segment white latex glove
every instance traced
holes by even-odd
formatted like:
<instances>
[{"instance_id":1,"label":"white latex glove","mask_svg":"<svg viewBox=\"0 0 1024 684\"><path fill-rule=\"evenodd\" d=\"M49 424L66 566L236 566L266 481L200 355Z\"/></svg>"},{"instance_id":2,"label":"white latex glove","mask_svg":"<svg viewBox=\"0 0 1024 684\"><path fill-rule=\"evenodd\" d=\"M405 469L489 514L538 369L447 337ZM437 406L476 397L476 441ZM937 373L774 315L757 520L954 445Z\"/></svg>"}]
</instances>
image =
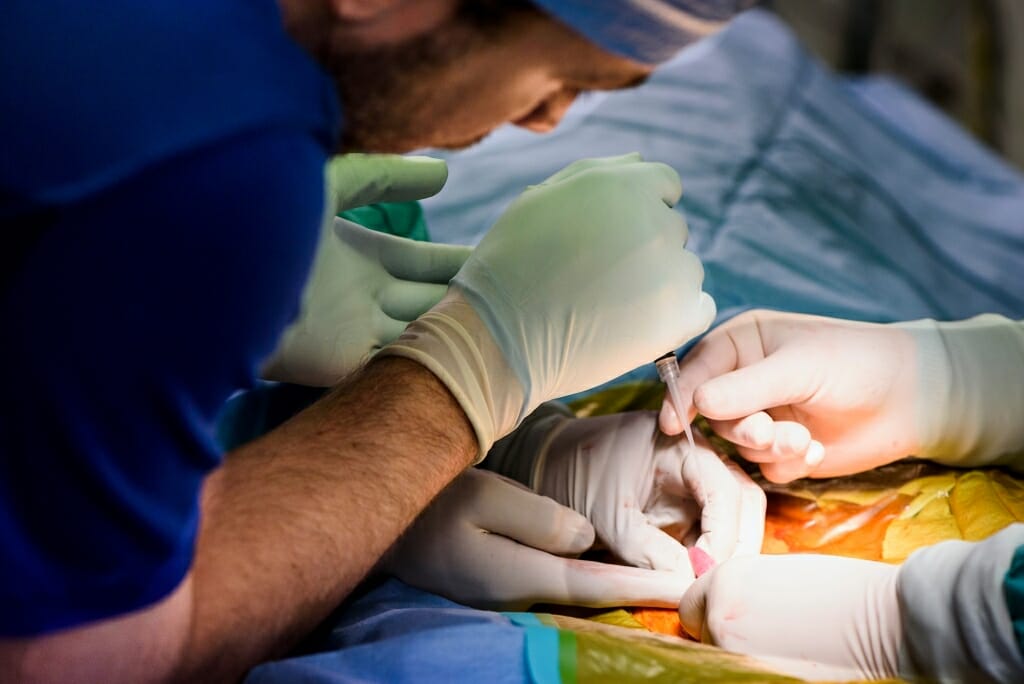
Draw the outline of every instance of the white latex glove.
<instances>
[{"instance_id":1,"label":"white latex glove","mask_svg":"<svg viewBox=\"0 0 1024 684\"><path fill-rule=\"evenodd\" d=\"M920 441L915 419L915 406L919 399L917 344L912 334L897 327L767 311L753 311L740 315L709 333L681 360L679 383L683 397L693 397L687 420L699 411L718 434L736 444L739 454L760 465L765 478L779 483L809 475L819 477L855 473L917 453ZM664 402L659 423L668 434L677 434L682 430L671 403Z\"/></svg>"},{"instance_id":2,"label":"white latex glove","mask_svg":"<svg viewBox=\"0 0 1024 684\"><path fill-rule=\"evenodd\" d=\"M536 603L574 604L597 607L629 605L675 607L690 581L676 574L571 559L591 546L595 532L584 517L495 473L471 469L455 480L421 515L385 557L382 568L411 585L444 595L459 602L482 608L520 610Z\"/></svg>"},{"instance_id":3,"label":"white latex glove","mask_svg":"<svg viewBox=\"0 0 1024 684\"><path fill-rule=\"evenodd\" d=\"M593 387L675 348L708 327L715 313L712 299L700 290L704 272L696 257L683 249L688 234L684 220L672 208L682 192L677 174L664 164L641 162L636 154L622 157L578 162L522 193L469 256L441 303L409 326L400 338L381 353L408 357L425 365L445 384L459 402L476 431L482 459L495 440L510 432L543 401Z\"/></svg>"},{"instance_id":4,"label":"white latex glove","mask_svg":"<svg viewBox=\"0 0 1024 684\"><path fill-rule=\"evenodd\" d=\"M960 466L1007 464L1020 467L1024 444L1024 327L1000 316L987 315L960 322L938 323L930 320L884 325L766 311L745 312L708 334L680 363L679 385L684 397L693 397L687 418L700 411L720 435L736 444L740 455L760 465L766 478L780 483L805 476L825 477L859 472L912 455ZM682 430L671 402L664 402L659 424L670 435Z\"/></svg>"},{"instance_id":5,"label":"white latex glove","mask_svg":"<svg viewBox=\"0 0 1024 684\"><path fill-rule=\"evenodd\" d=\"M963 321L938 323L930 319L897 325L915 337L918 348L918 397L916 422L921 444L916 454L949 465L973 467L998 464L1024 470L1024 376L1024 323L993 314L985 314Z\"/></svg>"},{"instance_id":6,"label":"white latex glove","mask_svg":"<svg viewBox=\"0 0 1024 684\"><path fill-rule=\"evenodd\" d=\"M686 547L681 542L700 549L718 563L737 555L759 554L763 539L765 519L765 494L736 464L715 453L698 433L696 450L691 451L687 441L661 434L657 426L656 412L636 412L581 419L572 418L549 404L536 411L515 433L498 444L489 455L486 465L518 479L524 475L530 488L583 514L593 525L599 538L622 560L637 567L680 572L692 579L694 574Z\"/></svg>"},{"instance_id":7,"label":"white latex glove","mask_svg":"<svg viewBox=\"0 0 1024 684\"><path fill-rule=\"evenodd\" d=\"M895 677L933 681L975 683L1024 681L1024 664L1004 597L1003 581L1016 550L1024 543L1024 525L1015 525L981 543L946 542L917 551L901 566L839 557L804 554L736 558L696 580L684 596L679 608L683 628L703 641L755 657L783 672L818 681Z\"/></svg>"},{"instance_id":8,"label":"white latex glove","mask_svg":"<svg viewBox=\"0 0 1024 684\"><path fill-rule=\"evenodd\" d=\"M436 304L446 291L448 283L471 252L468 247L414 241L365 229L347 220L332 217L335 212L375 202L411 200L433 195L442 187L448 174L444 161L421 157L403 157L395 155L346 155L335 159L329 166L331 216L325 220L310 276L303 291L300 315L283 333L277 348L263 368L263 378L312 386L331 386L402 332L406 324Z\"/></svg>"},{"instance_id":9,"label":"white latex glove","mask_svg":"<svg viewBox=\"0 0 1024 684\"><path fill-rule=\"evenodd\" d=\"M696 638L731 651L751 655L779 671L815 681L894 677L897 673L902 630L896 594L897 565L830 556L798 555L744 557L733 559L698 578L684 596L679 609L683 629Z\"/></svg>"}]
</instances>

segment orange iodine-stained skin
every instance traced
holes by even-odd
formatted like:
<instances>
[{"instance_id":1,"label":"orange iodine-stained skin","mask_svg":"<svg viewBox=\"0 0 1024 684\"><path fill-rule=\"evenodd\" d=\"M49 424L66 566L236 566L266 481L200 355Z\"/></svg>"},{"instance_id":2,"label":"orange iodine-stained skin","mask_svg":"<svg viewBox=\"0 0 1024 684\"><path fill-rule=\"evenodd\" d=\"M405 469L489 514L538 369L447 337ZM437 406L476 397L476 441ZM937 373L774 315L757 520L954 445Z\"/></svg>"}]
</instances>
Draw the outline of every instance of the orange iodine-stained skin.
<instances>
[{"instance_id":1,"label":"orange iodine-stained skin","mask_svg":"<svg viewBox=\"0 0 1024 684\"><path fill-rule=\"evenodd\" d=\"M683 629L677 610L661 608L638 608L633 613L633 617L647 629L651 632L688 639L690 638Z\"/></svg>"}]
</instances>

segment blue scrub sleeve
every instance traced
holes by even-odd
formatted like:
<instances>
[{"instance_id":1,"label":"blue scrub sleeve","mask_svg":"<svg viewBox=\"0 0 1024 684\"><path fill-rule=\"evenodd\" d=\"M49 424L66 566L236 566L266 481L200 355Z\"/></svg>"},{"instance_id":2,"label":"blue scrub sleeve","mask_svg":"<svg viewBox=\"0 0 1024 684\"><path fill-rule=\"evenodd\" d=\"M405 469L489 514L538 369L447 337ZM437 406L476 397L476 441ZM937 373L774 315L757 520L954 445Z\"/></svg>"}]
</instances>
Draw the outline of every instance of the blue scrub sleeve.
<instances>
[{"instance_id":1,"label":"blue scrub sleeve","mask_svg":"<svg viewBox=\"0 0 1024 684\"><path fill-rule=\"evenodd\" d=\"M205 475L221 461L212 437L215 417L232 390L249 385L282 329L294 315L315 245L323 207L324 146L307 134L277 129L250 133L180 155L69 206L52 206L18 223L39 228L0 285L0 359L5 367L0 419L0 636L28 636L105 618L155 603L180 583L190 566L198 527L200 486Z\"/></svg>"},{"instance_id":2,"label":"blue scrub sleeve","mask_svg":"<svg viewBox=\"0 0 1024 684\"><path fill-rule=\"evenodd\" d=\"M1020 546L1015 551L1009 568L1004 578L1003 589L1016 640L1022 654L1024 654L1024 546Z\"/></svg>"}]
</instances>

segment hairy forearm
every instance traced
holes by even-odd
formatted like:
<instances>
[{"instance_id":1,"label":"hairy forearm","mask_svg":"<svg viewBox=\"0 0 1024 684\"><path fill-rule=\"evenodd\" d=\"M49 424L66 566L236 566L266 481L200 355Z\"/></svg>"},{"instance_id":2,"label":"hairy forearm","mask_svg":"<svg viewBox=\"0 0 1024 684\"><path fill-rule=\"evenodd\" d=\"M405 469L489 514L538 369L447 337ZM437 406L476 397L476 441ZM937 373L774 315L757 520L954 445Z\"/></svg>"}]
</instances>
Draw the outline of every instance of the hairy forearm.
<instances>
[{"instance_id":1,"label":"hairy forearm","mask_svg":"<svg viewBox=\"0 0 1024 684\"><path fill-rule=\"evenodd\" d=\"M194 566L194 609L184 679L231 680L262 659L280 654L315 625L359 583L412 520L446 484L471 463L477 449L475 436L461 409L442 384L423 367L403 359L382 359L276 430L229 455L222 467L208 480L203 493L203 519Z\"/></svg>"}]
</instances>

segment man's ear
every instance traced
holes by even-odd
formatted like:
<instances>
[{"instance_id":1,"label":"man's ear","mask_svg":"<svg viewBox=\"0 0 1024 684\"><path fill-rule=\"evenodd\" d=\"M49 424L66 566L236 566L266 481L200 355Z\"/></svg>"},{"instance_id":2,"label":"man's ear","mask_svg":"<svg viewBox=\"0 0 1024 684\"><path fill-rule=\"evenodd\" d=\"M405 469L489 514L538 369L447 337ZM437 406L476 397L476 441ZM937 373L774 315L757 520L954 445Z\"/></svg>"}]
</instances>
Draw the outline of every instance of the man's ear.
<instances>
[{"instance_id":1,"label":"man's ear","mask_svg":"<svg viewBox=\"0 0 1024 684\"><path fill-rule=\"evenodd\" d=\"M391 10L397 5L402 4L403 0L329 0L335 15L340 19L355 22L372 21Z\"/></svg>"}]
</instances>

